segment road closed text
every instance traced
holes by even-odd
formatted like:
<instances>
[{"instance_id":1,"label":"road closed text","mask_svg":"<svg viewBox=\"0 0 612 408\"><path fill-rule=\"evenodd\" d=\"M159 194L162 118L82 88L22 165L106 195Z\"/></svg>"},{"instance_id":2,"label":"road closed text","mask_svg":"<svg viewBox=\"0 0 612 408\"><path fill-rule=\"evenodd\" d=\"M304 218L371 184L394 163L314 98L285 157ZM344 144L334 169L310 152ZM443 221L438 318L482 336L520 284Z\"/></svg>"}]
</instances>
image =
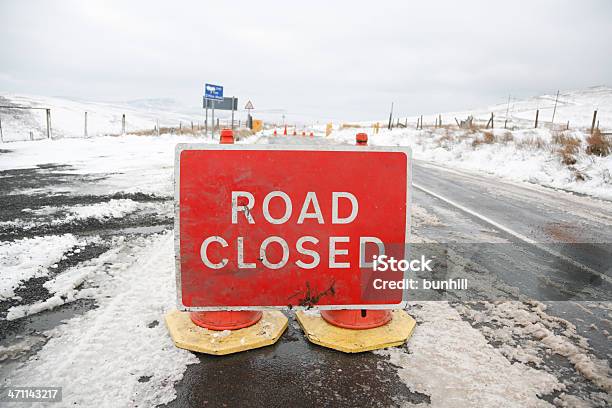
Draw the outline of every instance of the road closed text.
<instances>
[{"instance_id":1,"label":"road closed text","mask_svg":"<svg viewBox=\"0 0 612 408\"><path fill-rule=\"evenodd\" d=\"M237 236L232 242L220 234L207 236L203 238L200 248L200 257L205 266L212 269L222 269L229 264L228 255L218 255L225 252L221 249L228 248L226 252L236 255L235 264L240 269L254 269L262 266L269 269L279 269L287 266L289 259L296 259L294 263L296 267L304 269L313 269L322 264L331 269L338 269L368 266L363 249L369 244L376 244L379 254L384 254L384 246L382 240L373 236L359 236L359 265L351 265L349 258L349 244L354 237L344 236L329 236L326 242L321 242L317 237L309 235L300 236L291 247L284 237L277 235L271 235L253 242L248 235ZM306 222L320 224L344 225L354 223L359 218L359 201L354 194L344 191L335 191L331 193L331 208L322 208L316 192L312 191L307 192L304 199L296 202L284 191L271 191L265 195L261 202L256 202L254 194L248 191L231 191L231 202L226 203L231 206L231 225L249 224L256 228L261 224L278 225L293 223L300 225ZM258 250L259 259L247 259L245 254L252 250L253 246ZM269 253L274 246L282 255L271 261ZM272 205L283 210L273 216L270 209ZM295 251L299 256L290 258L291 251ZM215 260L211 253L214 248L217 256ZM259 219L255 219L254 213L262 214ZM256 206L261 206L259 211L254 211ZM297 219L293 215L298 214Z\"/></svg>"}]
</instances>

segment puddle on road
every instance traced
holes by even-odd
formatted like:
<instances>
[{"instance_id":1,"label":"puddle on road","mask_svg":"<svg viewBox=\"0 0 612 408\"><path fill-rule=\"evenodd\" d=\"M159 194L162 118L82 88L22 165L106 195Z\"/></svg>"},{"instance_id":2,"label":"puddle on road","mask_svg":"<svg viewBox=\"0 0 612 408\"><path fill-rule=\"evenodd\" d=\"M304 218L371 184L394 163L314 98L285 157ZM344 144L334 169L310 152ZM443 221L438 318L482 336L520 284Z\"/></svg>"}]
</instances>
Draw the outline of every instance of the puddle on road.
<instances>
[{"instance_id":1,"label":"puddle on road","mask_svg":"<svg viewBox=\"0 0 612 408\"><path fill-rule=\"evenodd\" d=\"M309 343L305 338L292 312L288 329L275 345L226 356L213 356L197 354L201 364L189 365L183 378L176 386L177 398L165 407L238 406L290 406L295 407L332 406L336 407L377 406L383 407L398 406L407 403L428 405L431 401L428 395L410 391L397 375L397 369L384 357L368 352L356 354L346 354Z\"/></svg>"},{"instance_id":2,"label":"puddle on road","mask_svg":"<svg viewBox=\"0 0 612 408\"><path fill-rule=\"evenodd\" d=\"M9 377L19 365L37 353L46 343L50 339L44 333L55 328L74 317L83 314L96 307L96 302L92 299L79 299L75 301L59 306L51 310L46 310L36 314L12 321L1 320L0 335L0 383Z\"/></svg>"}]
</instances>

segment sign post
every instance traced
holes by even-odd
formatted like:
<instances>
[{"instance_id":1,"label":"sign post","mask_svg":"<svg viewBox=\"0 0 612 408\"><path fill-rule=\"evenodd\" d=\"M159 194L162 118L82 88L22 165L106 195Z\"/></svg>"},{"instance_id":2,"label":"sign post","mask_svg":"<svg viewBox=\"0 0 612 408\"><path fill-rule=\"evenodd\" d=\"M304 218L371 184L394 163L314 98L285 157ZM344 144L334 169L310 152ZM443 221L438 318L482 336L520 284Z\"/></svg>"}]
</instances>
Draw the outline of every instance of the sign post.
<instances>
[{"instance_id":1,"label":"sign post","mask_svg":"<svg viewBox=\"0 0 612 408\"><path fill-rule=\"evenodd\" d=\"M215 101L223 101L223 86L211 84L206 83L204 89L204 95L206 115L206 129L205 131L207 135L208 129L207 121L208 117L208 104L206 100L212 100L212 135L214 138L215 124L215 119L214 115L215 105Z\"/></svg>"},{"instance_id":2,"label":"sign post","mask_svg":"<svg viewBox=\"0 0 612 408\"><path fill-rule=\"evenodd\" d=\"M254 109L254 107L251 101L249 99L245 106L245 110L247 110L247 127L251 129L253 128L252 117L250 112Z\"/></svg>"}]
</instances>

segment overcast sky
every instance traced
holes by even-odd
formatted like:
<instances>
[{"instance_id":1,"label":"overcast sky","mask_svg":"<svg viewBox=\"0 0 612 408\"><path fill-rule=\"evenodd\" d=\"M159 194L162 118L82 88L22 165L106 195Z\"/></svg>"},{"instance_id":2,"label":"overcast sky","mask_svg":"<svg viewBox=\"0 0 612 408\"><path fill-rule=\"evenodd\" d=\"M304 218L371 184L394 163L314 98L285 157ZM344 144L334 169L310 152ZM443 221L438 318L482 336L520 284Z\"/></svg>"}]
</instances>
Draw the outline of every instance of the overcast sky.
<instances>
[{"instance_id":1,"label":"overcast sky","mask_svg":"<svg viewBox=\"0 0 612 408\"><path fill-rule=\"evenodd\" d=\"M508 95L527 96L601 84L612 85L612 1L407 1L303 1L165 1L0 1L0 91L103 100L170 97L188 105L199 106L204 82L223 84L226 95L238 95L241 105L250 98L258 109L284 109L290 114L321 119L372 119L387 116L391 100L400 115L441 112L486 106L504 101Z\"/></svg>"}]
</instances>

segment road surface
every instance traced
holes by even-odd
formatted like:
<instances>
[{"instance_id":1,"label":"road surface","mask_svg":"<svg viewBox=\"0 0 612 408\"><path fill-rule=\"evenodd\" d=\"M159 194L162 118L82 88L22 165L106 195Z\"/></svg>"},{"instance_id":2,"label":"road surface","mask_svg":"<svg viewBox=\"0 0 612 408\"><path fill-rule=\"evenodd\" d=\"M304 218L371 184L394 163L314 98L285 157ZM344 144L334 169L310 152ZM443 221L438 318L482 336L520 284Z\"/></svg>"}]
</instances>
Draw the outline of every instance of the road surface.
<instances>
[{"instance_id":1,"label":"road surface","mask_svg":"<svg viewBox=\"0 0 612 408\"><path fill-rule=\"evenodd\" d=\"M112 350L105 349L112 333L103 326L115 324L104 311L128 313L143 302L127 301L146 292L130 281L130 272L146 276L147 238L172 229L170 198L146 193L87 195L82 191L99 190L104 177L73 173L62 163L49 164L45 169L18 169L2 172L0 202L4 207L0 237L4 243L54 232L45 222L26 227L9 221L24 217L24 209L80 204L95 205L107 199L125 206L127 199L147 209L127 215L59 225L63 232L88 237L79 252L72 250L59 263L55 277L75 265L91 262L118 245L111 237L122 234L128 238L112 259L100 264L112 279L90 283L103 289L124 275L125 283L108 291L108 300L83 297L20 319L0 320L3 349L1 375L3 379L22 378L45 369L46 349L82 357L74 360L94 366L101 353L110 353L100 364L125 350L153 348L160 340L174 357L156 356L141 363L151 371L135 369L124 374L134 376L132 401L149 401L141 395L149 384L177 396L162 406L399 406L408 404L442 406L451 402L468 405L507 397L519 406L581 400L592 406L606 406L610 397L610 359L612 251L612 205L607 202L530 185L507 182L484 175L468 173L418 161L413 164L413 243L444 247L450 255L448 260L475 284L465 298L451 296L437 302L412 302L407 309L419 322L415 335L405 346L393 351L347 355L307 343L291 311L288 332L273 346L224 357L170 351L161 317L172 297L164 295L153 301L145 329L165 337L131 339ZM0 317L5 318L14 308L48 299L47 277L33 278L15 291L20 298L0 301ZM78 317L86 316L87 334L85 345L59 345L51 331ZM334 142L321 137L262 137L258 143L327 145ZM161 256L172 251L163 235L154 241L155 263L163 263ZM36 189L57 184L76 194L40 195ZM31 346L18 352L11 348L17 339L34 339ZM66 393L68 400L87 401L84 388ZM158 381L159 373L168 370L180 358L176 375ZM544 392L522 386L520 380L541 382ZM71 365L66 365L53 376L71 376ZM113 264L125 264L123 275L113 275ZM162 282L171 282L171 266L166 267ZM88 350L100 346L99 354L92 355ZM447 387L457 387L457 396ZM160 358L157 367L150 359Z\"/></svg>"}]
</instances>

